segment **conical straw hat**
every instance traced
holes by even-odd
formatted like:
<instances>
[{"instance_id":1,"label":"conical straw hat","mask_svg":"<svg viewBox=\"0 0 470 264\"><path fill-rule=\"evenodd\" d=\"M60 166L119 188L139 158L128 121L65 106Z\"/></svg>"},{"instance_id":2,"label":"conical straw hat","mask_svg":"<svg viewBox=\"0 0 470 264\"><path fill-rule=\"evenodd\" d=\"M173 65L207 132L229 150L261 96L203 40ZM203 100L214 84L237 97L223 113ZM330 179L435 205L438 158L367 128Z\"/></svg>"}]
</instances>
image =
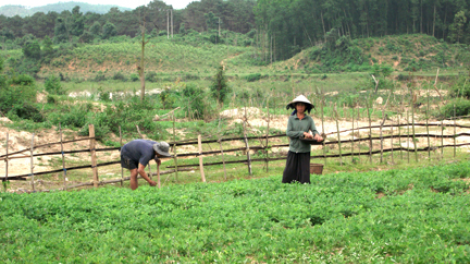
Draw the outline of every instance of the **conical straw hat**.
<instances>
[{"instance_id":1,"label":"conical straw hat","mask_svg":"<svg viewBox=\"0 0 470 264\"><path fill-rule=\"evenodd\" d=\"M293 108L291 109L295 109L295 104L298 103L303 103L306 105L306 109L309 113L311 109L315 107L313 105L304 95L300 95L297 97L292 101L288 104L287 103L286 109Z\"/></svg>"}]
</instances>

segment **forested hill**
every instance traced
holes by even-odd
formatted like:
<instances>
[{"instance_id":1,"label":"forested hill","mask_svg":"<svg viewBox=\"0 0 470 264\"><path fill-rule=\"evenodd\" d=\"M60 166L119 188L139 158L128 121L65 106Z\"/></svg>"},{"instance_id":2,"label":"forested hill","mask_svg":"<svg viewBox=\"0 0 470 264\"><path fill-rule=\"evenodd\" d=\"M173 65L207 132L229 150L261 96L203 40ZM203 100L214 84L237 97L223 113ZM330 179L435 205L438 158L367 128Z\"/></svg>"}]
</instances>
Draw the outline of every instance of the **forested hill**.
<instances>
[{"instance_id":1,"label":"forested hill","mask_svg":"<svg viewBox=\"0 0 470 264\"><path fill-rule=\"evenodd\" d=\"M298 0L294 1L288 0L271 1L265 0L204 0L192 2L184 9L171 11L173 23L169 23L169 16L172 6L158 0L153 0L147 6L142 6L130 11L122 11L113 7L106 14L91 13L80 7L74 7L71 11L40 13L25 18L0 16L0 43L2 49L16 49L35 38L42 39L47 36L56 44L64 43L74 45L81 43L94 43L117 36L135 37L141 34L141 25L145 24L145 33L154 36L166 36L168 29L175 34L183 36L205 32L210 36L211 42L219 44L223 43L224 32L233 32L245 34L253 41L246 42L234 41L239 46L254 46L264 54L265 63L289 59L301 51L314 46L323 45L334 51L338 43L344 49L345 38L349 41L362 38L421 34L428 35L446 43L470 44L470 0Z\"/></svg>"},{"instance_id":2,"label":"forested hill","mask_svg":"<svg viewBox=\"0 0 470 264\"><path fill-rule=\"evenodd\" d=\"M32 16L38 12L42 12L46 14L49 12L55 12L60 13L64 11L71 11L75 6L79 6L81 10L85 13L90 12L100 14L104 14L110 11L111 8L116 7L121 11L127 11L131 10L130 8L120 7L113 5L97 5L79 2L75 2L61 2L53 4L48 4L48 5L30 8L26 8L25 6L15 5L6 5L0 7L0 15L3 15L7 17L13 17L17 15L21 17Z\"/></svg>"}]
</instances>

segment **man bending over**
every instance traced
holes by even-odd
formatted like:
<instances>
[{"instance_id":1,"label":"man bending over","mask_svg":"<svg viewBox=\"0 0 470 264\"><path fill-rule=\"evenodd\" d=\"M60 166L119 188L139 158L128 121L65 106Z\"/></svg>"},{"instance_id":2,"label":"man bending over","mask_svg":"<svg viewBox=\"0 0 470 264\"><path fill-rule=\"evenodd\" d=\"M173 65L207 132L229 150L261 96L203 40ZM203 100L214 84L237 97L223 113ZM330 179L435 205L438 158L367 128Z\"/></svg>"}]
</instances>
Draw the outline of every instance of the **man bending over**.
<instances>
[{"instance_id":1,"label":"man bending over","mask_svg":"<svg viewBox=\"0 0 470 264\"><path fill-rule=\"evenodd\" d=\"M165 142L156 142L149 140L138 139L130 142L124 145L121 150L121 166L129 170L131 174L130 179L130 186L132 190L138 189L138 183L137 179L138 175L139 175L148 182L150 186L156 186L157 183L149 178L145 171L145 168L151 159L154 159L157 164L157 170L161 169L160 168L161 162L160 157L168 157L172 156L168 153L169 149L169 144Z\"/></svg>"}]
</instances>

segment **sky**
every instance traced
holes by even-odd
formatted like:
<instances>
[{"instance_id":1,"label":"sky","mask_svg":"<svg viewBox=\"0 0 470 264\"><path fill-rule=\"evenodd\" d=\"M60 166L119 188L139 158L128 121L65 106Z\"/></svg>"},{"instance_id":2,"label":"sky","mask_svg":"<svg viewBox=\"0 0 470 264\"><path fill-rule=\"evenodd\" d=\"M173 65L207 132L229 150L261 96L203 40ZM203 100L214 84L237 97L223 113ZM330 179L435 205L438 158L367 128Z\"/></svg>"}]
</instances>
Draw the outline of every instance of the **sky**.
<instances>
[{"instance_id":1,"label":"sky","mask_svg":"<svg viewBox=\"0 0 470 264\"><path fill-rule=\"evenodd\" d=\"M146 5L152 0L130 0L132 1L126 0L76 0L73 2L84 2L92 4L110 5L114 5L131 8L133 9L139 6ZM70 2L66 0L59 1L57 0L0 0L0 6L9 5L20 5L28 7L34 7L61 2ZM189 3L197 0L164 0L162 1L169 5L172 5L174 9L182 9L186 7Z\"/></svg>"}]
</instances>

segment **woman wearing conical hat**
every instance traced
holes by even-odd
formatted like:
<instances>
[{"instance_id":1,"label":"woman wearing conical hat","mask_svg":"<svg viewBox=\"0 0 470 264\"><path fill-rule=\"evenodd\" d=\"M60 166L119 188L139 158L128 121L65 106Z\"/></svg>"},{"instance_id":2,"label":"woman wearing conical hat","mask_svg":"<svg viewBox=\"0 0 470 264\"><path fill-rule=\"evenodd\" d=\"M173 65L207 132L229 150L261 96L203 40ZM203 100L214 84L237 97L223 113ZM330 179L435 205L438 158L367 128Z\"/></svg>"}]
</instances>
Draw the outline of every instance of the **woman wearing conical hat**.
<instances>
[{"instance_id":1,"label":"woman wearing conical hat","mask_svg":"<svg viewBox=\"0 0 470 264\"><path fill-rule=\"evenodd\" d=\"M304 96L300 95L287 105L287 109L291 108L295 109L294 111L288 120L287 131L287 135L290 139L288 155L282 181L284 183L298 182L303 183L310 183L310 160L311 144L299 140L302 138L315 140L319 142L323 141L323 139L319 134L312 118L306 114L306 112L310 113L311 109L314 107L308 99ZM311 130L312 134L309 133Z\"/></svg>"}]
</instances>

